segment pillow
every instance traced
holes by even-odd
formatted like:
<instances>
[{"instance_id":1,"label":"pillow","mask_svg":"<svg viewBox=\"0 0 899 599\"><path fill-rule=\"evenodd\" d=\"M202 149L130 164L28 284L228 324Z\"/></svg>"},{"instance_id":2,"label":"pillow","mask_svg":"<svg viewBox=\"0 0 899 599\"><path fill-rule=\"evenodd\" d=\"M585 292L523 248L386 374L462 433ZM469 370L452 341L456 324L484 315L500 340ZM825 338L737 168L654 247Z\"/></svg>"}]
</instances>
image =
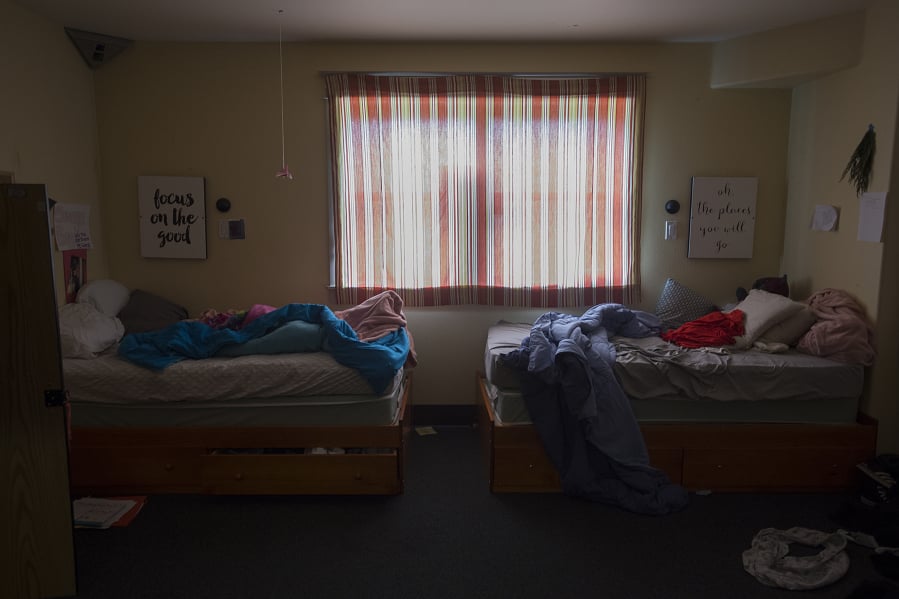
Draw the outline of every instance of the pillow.
<instances>
[{"instance_id":1,"label":"pillow","mask_svg":"<svg viewBox=\"0 0 899 599\"><path fill-rule=\"evenodd\" d=\"M113 316L108 316L98 310L91 304L84 302L77 302L60 306L59 314L60 349L64 358L77 358L88 359L93 358L119 341L124 333L124 328L120 320Z\"/></svg>"},{"instance_id":2,"label":"pillow","mask_svg":"<svg viewBox=\"0 0 899 599\"><path fill-rule=\"evenodd\" d=\"M668 278L659 297L656 308L656 314L662 322L663 329L674 329L686 323L697 319L718 309L716 305L697 292L681 284L674 279Z\"/></svg>"},{"instance_id":3,"label":"pillow","mask_svg":"<svg viewBox=\"0 0 899 599\"><path fill-rule=\"evenodd\" d=\"M188 311L183 307L161 297L145 291L137 289L132 292L128 302L118 315L122 322L126 334L153 331L161 329L180 321L188 318Z\"/></svg>"},{"instance_id":4,"label":"pillow","mask_svg":"<svg viewBox=\"0 0 899 599\"><path fill-rule=\"evenodd\" d=\"M814 313L808 307L803 305L799 311L794 315L779 323L772 326L764 332L758 341L765 342L766 344L775 343L780 343L789 346L796 346L799 340L811 327L815 323L817 319Z\"/></svg>"},{"instance_id":5,"label":"pillow","mask_svg":"<svg viewBox=\"0 0 899 599\"><path fill-rule=\"evenodd\" d=\"M108 316L115 317L128 302L130 295L130 290L122 284L113 280L106 279L88 282L80 288L76 296L76 302L90 304L102 313Z\"/></svg>"},{"instance_id":6,"label":"pillow","mask_svg":"<svg viewBox=\"0 0 899 599\"><path fill-rule=\"evenodd\" d=\"M747 349L771 327L793 316L803 308L804 304L791 300L785 296L756 289L752 289L744 300L737 304L736 308L744 313L744 334L736 339L734 346L737 349Z\"/></svg>"}]
</instances>

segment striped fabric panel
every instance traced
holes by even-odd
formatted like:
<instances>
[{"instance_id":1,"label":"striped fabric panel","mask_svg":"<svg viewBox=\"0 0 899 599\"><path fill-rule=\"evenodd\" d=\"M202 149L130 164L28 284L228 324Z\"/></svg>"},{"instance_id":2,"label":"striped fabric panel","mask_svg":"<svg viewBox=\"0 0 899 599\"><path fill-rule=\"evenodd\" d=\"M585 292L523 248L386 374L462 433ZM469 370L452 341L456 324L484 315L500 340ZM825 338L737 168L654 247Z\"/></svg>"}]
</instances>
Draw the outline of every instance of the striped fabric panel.
<instances>
[{"instance_id":1,"label":"striped fabric panel","mask_svg":"<svg viewBox=\"0 0 899 599\"><path fill-rule=\"evenodd\" d=\"M638 243L640 149L645 77L638 75L566 80L479 76L414 77L338 74L327 76L332 131L336 285L338 303L354 304L386 289L395 289L409 306L468 304L520 306L584 306L610 302L630 304L639 300Z\"/></svg>"}]
</instances>

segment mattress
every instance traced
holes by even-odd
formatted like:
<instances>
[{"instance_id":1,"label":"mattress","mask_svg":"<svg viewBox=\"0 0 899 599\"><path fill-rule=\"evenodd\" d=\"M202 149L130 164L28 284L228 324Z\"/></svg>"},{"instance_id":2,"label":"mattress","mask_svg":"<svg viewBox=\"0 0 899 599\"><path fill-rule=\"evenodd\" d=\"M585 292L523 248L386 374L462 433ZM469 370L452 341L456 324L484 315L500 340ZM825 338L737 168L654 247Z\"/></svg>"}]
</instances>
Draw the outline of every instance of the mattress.
<instances>
[{"instance_id":1,"label":"mattress","mask_svg":"<svg viewBox=\"0 0 899 599\"><path fill-rule=\"evenodd\" d=\"M529 336L532 323L517 323L501 321L494 325L489 327L485 349L484 361L485 365L485 374L488 381L501 388L515 388L519 386L519 380L518 373L514 370L504 366L500 361L501 356L519 348L523 339Z\"/></svg>"},{"instance_id":2,"label":"mattress","mask_svg":"<svg viewBox=\"0 0 899 599\"><path fill-rule=\"evenodd\" d=\"M223 401L256 398L338 395L372 395L372 388L357 370L340 364L326 351L290 354L254 355L235 357L216 357L200 360L183 360L157 372L134 364L112 353L93 359L63 359L64 380L72 402L128 404L136 402Z\"/></svg>"},{"instance_id":3,"label":"mattress","mask_svg":"<svg viewBox=\"0 0 899 599\"><path fill-rule=\"evenodd\" d=\"M398 371L390 386L380 394L376 394L356 370L340 365L326 352L297 354L259 355L181 361L161 371L152 371L110 354L91 360L63 360L64 378L71 405L71 423L77 427L210 427L387 425L395 422L405 388L405 372Z\"/></svg>"},{"instance_id":4,"label":"mattress","mask_svg":"<svg viewBox=\"0 0 899 599\"><path fill-rule=\"evenodd\" d=\"M793 351L773 354L753 350L732 352L722 348L686 349L654 337L635 339L618 337L611 339L616 348L616 362L613 370L620 385L630 400L637 420L659 422L775 422L842 423L855 422L864 379L863 368ZM529 324L500 322L489 329L485 357L485 369L488 380L488 393L493 401L496 418L507 423L530 421L518 386L517 374L501 364L500 356L516 348L531 329Z\"/></svg>"}]
</instances>

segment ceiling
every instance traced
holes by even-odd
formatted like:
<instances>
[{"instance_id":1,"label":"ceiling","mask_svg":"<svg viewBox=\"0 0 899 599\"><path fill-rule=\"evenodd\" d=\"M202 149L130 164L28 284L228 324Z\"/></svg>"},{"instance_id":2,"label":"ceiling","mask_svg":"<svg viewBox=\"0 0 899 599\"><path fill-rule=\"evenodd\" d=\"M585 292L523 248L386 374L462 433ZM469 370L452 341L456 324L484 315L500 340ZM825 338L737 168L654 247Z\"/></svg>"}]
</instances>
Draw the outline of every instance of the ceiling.
<instances>
[{"instance_id":1,"label":"ceiling","mask_svg":"<svg viewBox=\"0 0 899 599\"><path fill-rule=\"evenodd\" d=\"M278 41L280 27L284 41L572 41L698 42L717 41L760 31L857 11L869 5L873 0L13 0L18 4L67 27L114 37L146 41L205 41L252 42Z\"/></svg>"}]
</instances>

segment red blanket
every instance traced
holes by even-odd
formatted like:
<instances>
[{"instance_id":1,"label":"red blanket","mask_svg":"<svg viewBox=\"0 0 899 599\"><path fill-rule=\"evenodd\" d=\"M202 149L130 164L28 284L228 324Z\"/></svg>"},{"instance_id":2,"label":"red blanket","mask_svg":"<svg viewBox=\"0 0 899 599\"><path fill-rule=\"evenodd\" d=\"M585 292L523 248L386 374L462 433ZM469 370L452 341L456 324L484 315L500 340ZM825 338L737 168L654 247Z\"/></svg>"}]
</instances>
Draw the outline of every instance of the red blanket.
<instances>
[{"instance_id":1,"label":"red blanket","mask_svg":"<svg viewBox=\"0 0 899 599\"><path fill-rule=\"evenodd\" d=\"M744 327L743 323L744 315L742 311L736 309L726 313L718 311L712 312L698 319L686 323L676 329L661 334L662 339L684 347L691 348L732 345L735 341L735 337L744 334Z\"/></svg>"}]
</instances>

